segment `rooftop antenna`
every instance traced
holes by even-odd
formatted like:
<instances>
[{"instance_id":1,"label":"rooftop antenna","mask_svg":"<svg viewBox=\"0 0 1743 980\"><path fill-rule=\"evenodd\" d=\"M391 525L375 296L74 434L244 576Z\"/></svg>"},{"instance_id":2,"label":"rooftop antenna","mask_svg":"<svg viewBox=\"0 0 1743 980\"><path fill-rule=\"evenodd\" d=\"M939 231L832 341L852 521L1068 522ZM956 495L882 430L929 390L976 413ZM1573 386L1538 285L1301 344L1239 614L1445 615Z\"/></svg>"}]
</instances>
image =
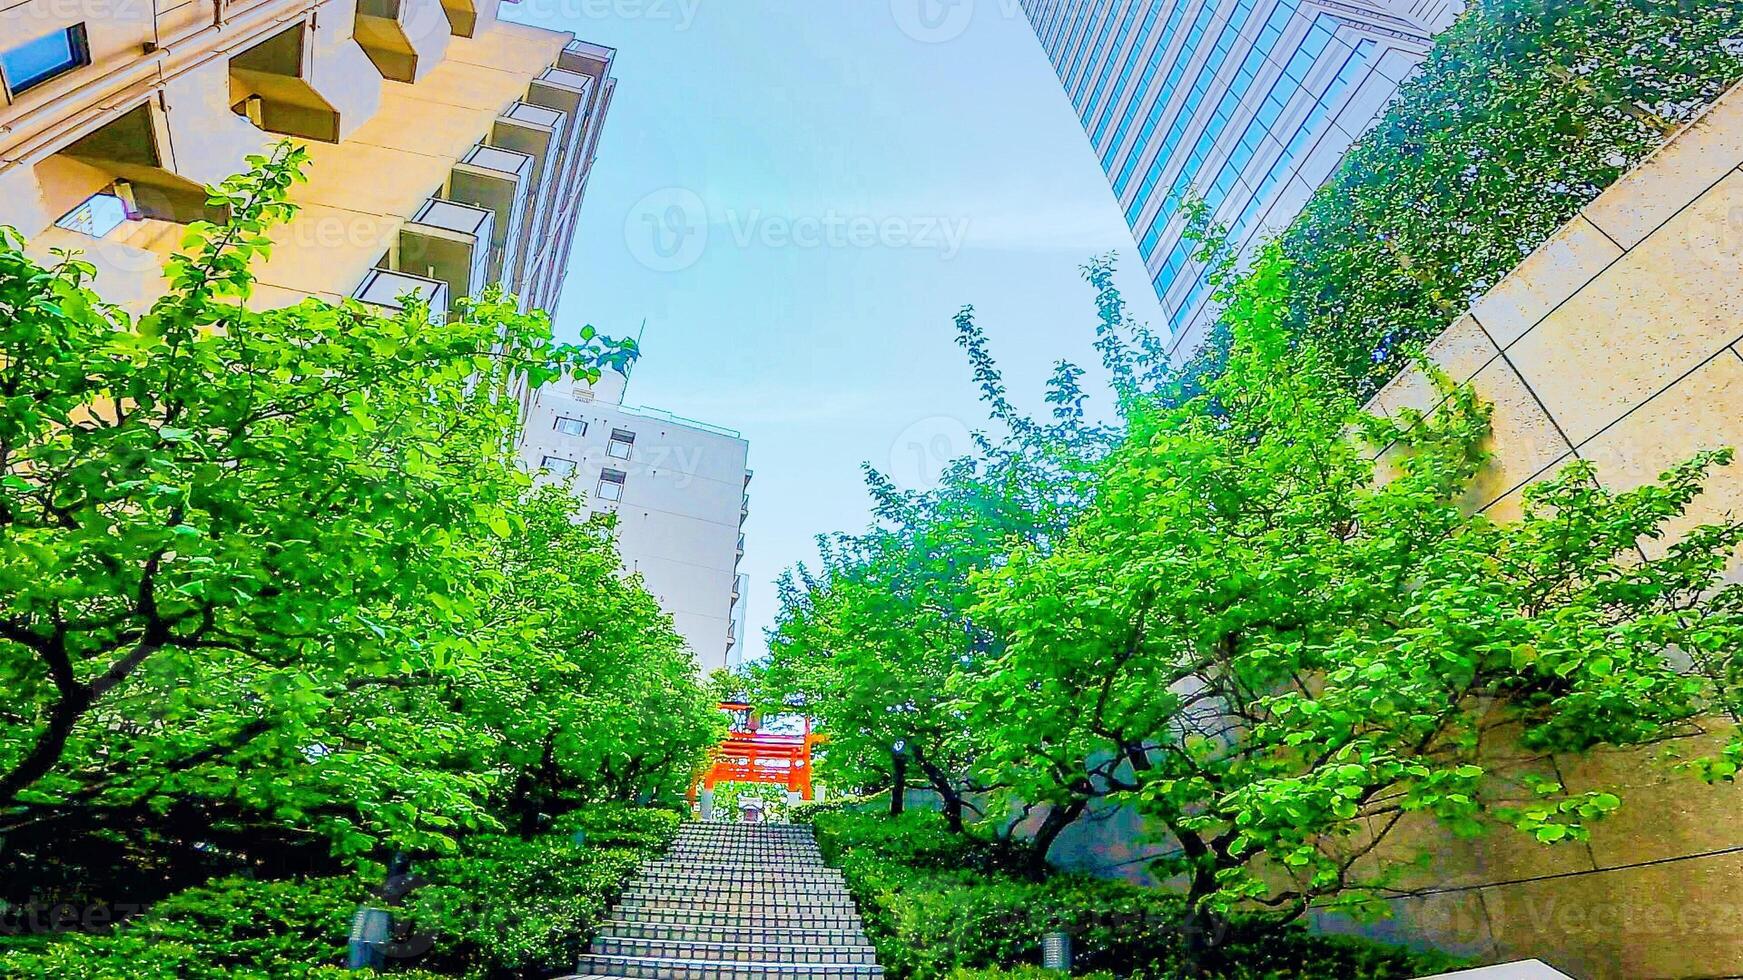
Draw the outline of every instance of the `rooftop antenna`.
<instances>
[{"instance_id":1,"label":"rooftop antenna","mask_svg":"<svg viewBox=\"0 0 1743 980\"><path fill-rule=\"evenodd\" d=\"M624 375L625 381L623 394L620 398L620 405L627 396L628 384L637 360L631 360L625 366ZM644 316L635 339L639 356L642 340L648 322Z\"/></svg>"}]
</instances>

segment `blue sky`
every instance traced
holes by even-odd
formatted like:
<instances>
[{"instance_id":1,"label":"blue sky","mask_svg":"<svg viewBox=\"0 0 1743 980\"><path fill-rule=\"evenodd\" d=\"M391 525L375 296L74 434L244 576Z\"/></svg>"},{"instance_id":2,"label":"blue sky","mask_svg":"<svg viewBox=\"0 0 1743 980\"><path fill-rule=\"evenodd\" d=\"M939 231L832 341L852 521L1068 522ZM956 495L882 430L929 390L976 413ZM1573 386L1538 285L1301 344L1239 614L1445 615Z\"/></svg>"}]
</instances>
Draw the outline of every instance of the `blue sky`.
<instances>
[{"instance_id":1,"label":"blue sky","mask_svg":"<svg viewBox=\"0 0 1743 980\"><path fill-rule=\"evenodd\" d=\"M859 467L867 460L909 485L926 481L984 420L950 324L960 306L974 304L1019 403L1040 410L1043 383L1057 357L1089 361L1094 304L1078 268L1091 254L1119 251L1124 292L1141 318L1162 322L1127 228L1075 116L1014 0L528 0L502 9L509 19L560 29L618 49L618 89L593 173L557 322L570 335L586 322L617 336L648 326L628 400L738 429L750 440L754 478L744 571L750 576L749 654L759 653L775 607L773 580L783 568L814 555L815 534L864 528L869 518Z\"/></svg>"}]
</instances>

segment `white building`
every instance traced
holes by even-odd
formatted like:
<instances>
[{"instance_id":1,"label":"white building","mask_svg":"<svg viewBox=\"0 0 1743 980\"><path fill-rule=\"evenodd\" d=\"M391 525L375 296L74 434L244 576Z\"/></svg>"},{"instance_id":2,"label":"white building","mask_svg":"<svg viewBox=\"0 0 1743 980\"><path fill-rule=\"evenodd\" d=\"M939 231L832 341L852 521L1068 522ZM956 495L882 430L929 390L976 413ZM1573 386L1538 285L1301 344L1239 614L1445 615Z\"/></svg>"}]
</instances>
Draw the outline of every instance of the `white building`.
<instances>
[{"instance_id":1,"label":"white building","mask_svg":"<svg viewBox=\"0 0 1743 980\"><path fill-rule=\"evenodd\" d=\"M740 661L744 623L743 578L737 569L744 549L743 522L748 513L748 442L735 431L653 409L624 406L625 377L609 371L596 386L547 386L532 397L521 448L523 464L548 480L567 480L592 513L615 512L619 547L627 570L641 575L647 589L671 615L705 672Z\"/></svg>"}]
</instances>

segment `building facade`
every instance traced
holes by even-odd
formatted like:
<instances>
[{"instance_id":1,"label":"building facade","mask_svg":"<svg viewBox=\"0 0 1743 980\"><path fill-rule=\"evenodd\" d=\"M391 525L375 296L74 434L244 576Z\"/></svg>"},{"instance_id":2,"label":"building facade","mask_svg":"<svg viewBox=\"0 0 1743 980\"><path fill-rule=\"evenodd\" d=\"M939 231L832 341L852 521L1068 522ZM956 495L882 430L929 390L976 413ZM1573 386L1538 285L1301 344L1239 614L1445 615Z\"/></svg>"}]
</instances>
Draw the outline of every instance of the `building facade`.
<instances>
[{"instance_id":1,"label":"building facade","mask_svg":"<svg viewBox=\"0 0 1743 980\"><path fill-rule=\"evenodd\" d=\"M75 250L97 269L94 285L106 298L139 313L166 290L161 267L195 220L214 219L203 188L248 168L247 159L288 138L308 149L308 181L289 190L297 215L272 231L271 257L257 263L252 305L269 309L314 297L333 303L353 299L393 309L407 293L420 295L439 316L463 298L500 283L528 309L550 310L557 301L615 81L612 50L561 33L500 20L498 0L121 0L6 0L0 20L0 223L20 230L37 259ZM708 668L725 662L743 629L738 572L747 479L745 442L732 432L621 406L620 375L591 388L525 393L527 463L536 470L546 456L571 460L592 508L617 511L624 563L640 574ZM562 419L579 424L578 435L555 429Z\"/></svg>"},{"instance_id":2,"label":"building facade","mask_svg":"<svg viewBox=\"0 0 1743 980\"><path fill-rule=\"evenodd\" d=\"M548 386L533 394L521 451L524 465L542 480L565 482L591 513L615 514L618 545L627 570L640 575L644 585L668 613L705 671L743 662L745 580L738 570L744 553L744 522L749 512L748 443L735 431L651 409L624 405L625 377L610 371L596 385Z\"/></svg>"},{"instance_id":3,"label":"building facade","mask_svg":"<svg viewBox=\"0 0 1743 980\"><path fill-rule=\"evenodd\" d=\"M165 289L160 269L191 221L212 218L203 187L248 168L246 159L289 137L310 151L309 181L291 188L297 217L272 231L271 259L259 263L253 303L267 309L314 296L334 303L350 297L391 307L407 292L420 293L439 311L492 283L503 283L529 307L548 309L557 298L597 143L613 93L613 51L564 34L500 21L497 0L161 0L157 3L24 0L0 8L0 221L26 235L31 253L46 258L56 249L77 250L97 268L96 289L125 308L142 309Z\"/></svg>"},{"instance_id":4,"label":"building facade","mask_svg":"<svg viewBox=\"0 0 1743 980\"><path fill-rule=\"evenodd\" d=\"M1461 0L1022 0L1022 5L1112 185L1171 326L1171 356L1180 360L1195 350L1213 318L1208 268L1194 258L1196 243L1186 236L1188 198L1199 197L1240 254L1289 224L1354 143L1372 124L1432 46L1431 38L1462 10Z\"/></svg>"}]
</instances>

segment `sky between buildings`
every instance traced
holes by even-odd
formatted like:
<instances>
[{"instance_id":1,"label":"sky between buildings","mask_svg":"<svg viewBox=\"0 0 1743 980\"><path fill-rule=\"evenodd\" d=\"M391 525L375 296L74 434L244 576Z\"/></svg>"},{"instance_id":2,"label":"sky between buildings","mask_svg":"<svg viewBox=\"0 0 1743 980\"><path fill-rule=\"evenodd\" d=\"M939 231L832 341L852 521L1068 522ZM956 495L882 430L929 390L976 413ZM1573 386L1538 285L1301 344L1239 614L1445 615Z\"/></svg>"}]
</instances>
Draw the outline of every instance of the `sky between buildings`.
<instances>
[{"instance_id":1,"label":"sky between buildings","mask_svg":"<svg viewBox=\"0 0 1743 980\"><path fill-rule=\"evenodd\" d=\"M587 195L567 285L556 315L560 334L572 335L585 322L617 336L647 329L627 401L739 429L750 441L754 478L744 569L750 580L746 656L759 655L776 607L773 580L785 566L814 557L816 533L862 529L870 520L859 465L867 460L908 486L924 485L984 421L950 321L963 304L975 305L1019 403L1041 412L1042 385L1058 357L1090 362L1095 307L1078 269L1092 254L1119 251L1125 295L1142 318L1162 322L1127 228L1078 122L1015 0L527 0L503 9L505 18L563 30L617 48L618 88Z\"/></svg>"}]
</instances>

